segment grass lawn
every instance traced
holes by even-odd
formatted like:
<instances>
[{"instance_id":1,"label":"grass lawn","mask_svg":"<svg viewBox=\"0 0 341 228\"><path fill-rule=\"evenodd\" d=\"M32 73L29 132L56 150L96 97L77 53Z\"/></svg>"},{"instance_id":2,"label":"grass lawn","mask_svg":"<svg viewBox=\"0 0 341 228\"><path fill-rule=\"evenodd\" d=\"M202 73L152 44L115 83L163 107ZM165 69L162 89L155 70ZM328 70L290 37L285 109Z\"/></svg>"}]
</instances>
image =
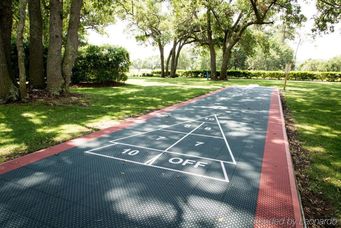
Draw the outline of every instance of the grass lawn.
<instances>
[{"instance_id":1,"label":"grass lawn","mask_svg":"<svg viewBox=\"0 0 341 228\"><path fill-rule=\"evenodd\" d=\"M206 93L215 88L193 88L174 86L144 86L128 84L122 87L104 88L73 88L71 92L83 94L85 102L64 103L61 105L48 104L41 102L37 102L26 104L18 104L0 105L0 162L2 162L57 143L103 128L107 127L116 121L157 109L195 97Z\"/></svg>"},{"instance_id":2,"label":"grass lawn","mask_svg":"<svg viewBox=\"0 0 341 228\"><path fill-rule=\"evenodd\" d=\"M125 87L109 88L74 88L72 92L84 94L85 104L78 104L50 105L39 102L24 104L0 105L0 162L76 137L106 126L114 121L173 104L208 92L222 86L255 84L282 87L282 81L260 80L231 80L227 82L216 82L199 79L188 79L180 78L172 79L150 78L130 78ZM312 162L308 174L312 180L309 186L314 192L322 192L336 208L338 217L341 219L341 83L289 82L287 90L284 94L295 121L299 134L299 138L305 148L309 150Z\"/></svg>"}]
</instances>

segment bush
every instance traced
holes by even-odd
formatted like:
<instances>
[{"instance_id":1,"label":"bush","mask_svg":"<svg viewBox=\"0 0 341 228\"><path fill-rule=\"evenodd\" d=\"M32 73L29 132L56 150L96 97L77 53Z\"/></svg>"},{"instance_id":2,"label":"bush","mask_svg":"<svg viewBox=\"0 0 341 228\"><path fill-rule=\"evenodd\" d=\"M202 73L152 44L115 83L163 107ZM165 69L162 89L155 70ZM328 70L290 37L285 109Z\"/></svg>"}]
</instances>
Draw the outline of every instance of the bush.
<instances>
[{"instance_id":1,"label":"bush","mask_svg":"<svg viewBox=\"0 0 341 228\"><path fill-rule=\"evenodd\" d=\"M90 45L81 49L73 70L72 83L89 82L101 83L108 82L120 82L128 80L126 74L129 70L130 62L129 57L129 53L125 49L120 47L104 46L98 46Z\"/></svg>"},{"instance_id":2,"label":"bush","mask_svg":"<svg viewBox=\"0 0 341 228\"><path fill-rule=\"evenodd\" d=\"M284 79L285 75L284 71L258 71L236 70L228 70L227 74L229 78L244 79L265 79L280 80ZM295 80L304 81L309 80L311 81L316 80L334 82L341 82L341 72L315 72L297 71L293 71L289 73L289 80ZM178 70L177 75L181 77L201 78L205 78L208 72L210 75L210 71L202 70L189 70L191 71ZM160 75L160 71L153 71L152 74L155 75ZM217 74L219 78L220 73L218 70Z\"/></svg>"},{"instance_id":3,"label":"bush","mask_svg":"<svg viewBox=\"0 0 341 228\"><path fill-rule=\"evenodd\" d=\"M176 72L176 76L181 77L197 78L202 77L206 77L206 73L210 71L204 70L177 70ZM151 74L154 76L159 76L161 75L161 71L159 70L155 70L154 72L153 70Z\"/></svg>"}]
</instances>

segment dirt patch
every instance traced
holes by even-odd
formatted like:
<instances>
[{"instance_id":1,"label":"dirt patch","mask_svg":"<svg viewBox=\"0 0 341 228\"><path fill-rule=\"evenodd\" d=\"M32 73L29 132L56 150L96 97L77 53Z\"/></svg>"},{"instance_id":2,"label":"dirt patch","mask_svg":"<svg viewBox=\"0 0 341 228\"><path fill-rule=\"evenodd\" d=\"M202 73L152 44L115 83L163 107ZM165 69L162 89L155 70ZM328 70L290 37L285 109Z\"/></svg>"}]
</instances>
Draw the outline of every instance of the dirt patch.
<instances>
[{"instance_id":1,"label":"dirt patch","mask_svg":"<svg viewBox=\"0 0 341 228\"><path fill-rule=\"evenodd\" d=\"M43 90L31 90L29 94L29 98L28 102L37 102L53 106L57 106L61 105L68 106L74 105L81 106L89 106L89 101L87 97L85 95L81 94L74 93L70 93L66 95L56 96L51 96L47 91Z\"/></svg>"},{"instance_id":2,"label":"dirt patch","mask_svg":"<svg viewBox=\"0 0 341 228\"><path fill-rule=\"evenodd\" d=\"M327 200L323 196L322 192L317 193L310 190L309 185L311 183L307 172L311 163L309 155L309 151L304 148L301 144L298 138L298 132L295 126L294 120L290 111L283 96L281 94L281 99L282 103L286 126L289 144L295 172L297 186L300 194L305 218L306 220L310 221L313 219L331 219L332 216L335 215L335 210ZM336 226L331 226L312 224L307 224L308 227L334 227Z\"/></svg>"}]
</instances>

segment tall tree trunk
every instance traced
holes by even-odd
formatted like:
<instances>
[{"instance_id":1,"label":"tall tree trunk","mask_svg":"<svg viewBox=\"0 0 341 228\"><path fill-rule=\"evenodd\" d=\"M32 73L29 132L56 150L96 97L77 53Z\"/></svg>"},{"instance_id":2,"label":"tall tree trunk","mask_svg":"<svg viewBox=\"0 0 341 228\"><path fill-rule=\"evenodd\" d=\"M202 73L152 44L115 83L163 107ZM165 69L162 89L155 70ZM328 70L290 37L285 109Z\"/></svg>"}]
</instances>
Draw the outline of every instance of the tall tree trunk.
<instances>
[{"instance_id":1,"label":"tall tree trunk","mask_svg":"<svg viewBox=\"0 0 341 228\"><path fill-rule=\"evenodd\" d=\"M44 77L44 73L43 50L43 25L41 7L40 0L29 0L28 4L29 6L30 31L30 35L29 58L29 76L30 84L31 88L38 89L43 89L47 86Z\"/></svg>"},{"instance_id":2,"label":"tall tree trunk","mask_svg":"<svg viewBox=\"0 0 341 228\"><path fill-rule=\"evenodd\" d=\"M166 65L165 73L167 77L170 73L169 70L170 59L171 59L173 49L171 49L167 58Z\"/></svg>"},{"instance_id":3,"label":"tall tree trunk","mask_svg":"<svg viewBox=\"0 0 341 228\"><path fill-rule=\"evenodd\" d=\"M13 19L12 4L12 0L0 0L0 25L1 31L0 35L2 36L3 48L4 53L5 51L5 57L8 68L9 73L11 80L15 85L16 81L14 73L12 69L11 60L11 39L12 25Z\"/></svg>"},{"instance_id":4,"label":"tall tree trunk","mask_svg":"<svg viewBox=\"0 0 341 228\"><path fill-rule=\"evenodd\" d=\"M80 22L80 14L82 6L83 1L81 0L73 0L72 3L70 11L69 27L68 28L67 39L66 43L64 56L63 61L63 66L64 88L64 93L69 93L69 86L71 82L72 71L75 61L77 57L78 47L79 44L78 33Z\"/></svg>"},{"instance_id":5,"label":"tall tree trunk","mask_svg":"<svg viewBox=\"0 0 341 228\"><path fill-rule=\"evenodd\" d=\"M228 41L227 32L225 31L224 39L223 44L223 50L222 48L223 53L221 69L220 76L220 80L228 80L227 75L228 64L229 64L233 47L237 44L240 39L240 36L232 38Z\"/></svg>"},{"instance_id":6,"label":"tall tree trunk","mask_svg":"<svg viewBox=\"0 0 341 228\"><path fill-rule=\"evenodd\" d=\"M212 80L217 80L216 62L216 52L214 47L215 46L211 44L209 45L210 57L210 68L211 74L210 76Z\"/></svg>"},{"instance_id":7,"label":"tall tree trunk","mask_svg":"<svg viewBox=\"0 0 341 228\"><path fill-rule=\"evenodd\" d=\"M227 46L223 52L223 55L221 69L220 76L220 80L228 80L227 75L228 64L231 57L231 53L233 46L228 46L228 48Z\"/></svg>"},{"instance_id":8,"label":"tall tree trunk","mask_svg":"<svg viewBox=\"0 0 341 228\"><path fill-rule=\"evenodd\" d=\"M179 46L176 53L174 67L174 72L175 70L174 74L176 75L176 73L178 66L179 59L181 51L184 45L185 44L179 44Z\"/></svg>"},{"instance_id":9,"label":"tall tree trunk","mask_svg":"<svg viewBox=\"0 0 341 228\"><path fill-rule=\"evenodd\" d=\"M171 64L170 77L174 78L175 76L176 78L176 71L175 67L176 55L177 44L178 44L176 40L174 40L173 43L171 59Z\"/></svg>"},{"instance_id":10,"label":"tall tree trunk","mask_svg":"<svg viewBox=\"0 0 341 228\"><path fill-rule=\"evenodd\" d=\"M24 32L26 16L27 2L27 0L20 0L19 3L19 19L17 31L17 38L16 42L18 55L19 78L19 89L21 101L27 99L26 80L25 58L25 54L23 42L24 36Z\"/></svg>"},{"instance_id":11,"label":"tall tree trunk","mask_svg":"<svg viewBox=\"0 0 341 228\"><path fill-rule=\"evenodd\" d=\"M216 53L212 36L211 18L211 14L210 10L207 10L207 33L208 43L210 54L210 62L211 78L212 80L216 80L217 79L216 66Z\"/></svg>"},{"instance_id":12,"label":"tall tree trunk","mask_svg":"<svg viewBox=\"0 0 341 228\"><path fill-rule=\"evenodd\" d=\"M50 0L50 20L49 43L47 64L47 89L51 95L59 95L62 91L62 86L64 82L62 74L62 55L61 51L62 47L62 18L63 0Z\"/></svg>"},{"instance_id":13,"label":"tall tree trunk","mask_svg":"<svg viewBox=\"0 0 341 228\"><path fill-rule=\"evenodd\" d=\"M160 40L158 43L160 55L161 72L161 77L165 77L165 68L164 64L165 66L164 61L164 47L161 42Z\"/></svg>"},{"instance_id":14,"label":"tall tree trunk","mask_svg":"<svg viewBox=\"0 0 341 228\"><path fill-rule=\"evenodd\" d=\"M4 44L2 36L0 35L0 103L4 103L10 100L16 100L18 95L18 92L10 77L9 70L8 72L8 67L6 57L6 53L4 49ZM3 34L2 31L2 27L0 27L0 34Z\"/></svg>"}]
</instances>

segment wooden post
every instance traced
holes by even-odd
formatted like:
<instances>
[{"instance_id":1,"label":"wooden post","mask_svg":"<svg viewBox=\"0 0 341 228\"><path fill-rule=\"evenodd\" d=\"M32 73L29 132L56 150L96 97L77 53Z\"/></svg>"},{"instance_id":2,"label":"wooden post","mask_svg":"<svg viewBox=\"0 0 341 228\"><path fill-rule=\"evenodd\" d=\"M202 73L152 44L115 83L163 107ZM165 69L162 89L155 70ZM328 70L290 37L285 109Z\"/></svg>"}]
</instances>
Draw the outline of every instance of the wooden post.
<instances>
[{"instance_id":1,"label":"wooden post","mask_svg":"<svg viewBox=\"0 0 341 228\"><path fill-rule=\"evenodd\" d=\"M286 88L287 82L289 75L289 73L291 69L291 63L287 63L289 64L286 64L285 69L285 77L283 89L285 92Z\"/></svg>"}]
</instances>

